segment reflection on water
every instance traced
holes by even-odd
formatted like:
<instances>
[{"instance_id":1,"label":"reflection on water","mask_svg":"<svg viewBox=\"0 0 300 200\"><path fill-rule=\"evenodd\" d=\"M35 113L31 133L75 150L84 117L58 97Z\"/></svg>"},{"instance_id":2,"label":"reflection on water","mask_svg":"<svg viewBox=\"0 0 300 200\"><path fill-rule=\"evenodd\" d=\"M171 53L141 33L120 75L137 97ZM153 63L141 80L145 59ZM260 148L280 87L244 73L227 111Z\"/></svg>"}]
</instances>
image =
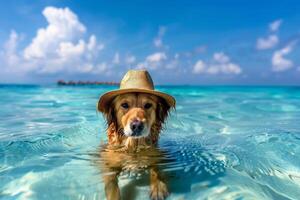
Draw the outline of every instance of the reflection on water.
<instances>
[{"instance_id":1,"label":"reflection on water","mask_svg":"<svg viewBox=\"0 0 300 200\"><path fill-rule=\"evenodd\" d=\"M136 193L137 188L146 186L150 189L150 182L151 170L155 169L156 172L161 176L162 180L167 186L169 193L173 194L187 193L191 192L192 186L198 189L218 185L218 179L225 173L225 164L221 157L217 157L206 149L202 148L200 144L193 141L189 142L188 146L175 141L166 141L159 147L150 147L134 153L123 152L107 149L105 146L101 148L99 153L94 154L93 162L95 162L95 166L98 167L105 184L104 188L114 179L114 181L121 180L121 182L128 182L121 188L121 196L126 199L133 199ZM108 184L104 181L109 178ZM144 195L149 194L146 191Z\"/></svg>"},{"instance_id":2,"label":"reflection on water","mask_svg":"<svg viewBox=\"0 0 300 200\"><path fill-rule=\"evenodd\" d=\"M107 87L74 87L0 86L1 111L0 116L0 199L105 199L105 194L103 176L110 173L103 169L103 165L113 164L112 169L118 173L118 185L124 199L147 199L150 191L150 173L153 168L159 172L166 183L170 193L169 199L300 199L300 124L300 89L293 87L279 88L201 87L165 87L161 89L175 96L177 100L177 109L168 121L167 129L163 131L158 148L148 149L137 154L129 154L103 155L106 139L103 117L95 112L95 103L100 93L113 88Z\"/></svg>"}]
</instances>

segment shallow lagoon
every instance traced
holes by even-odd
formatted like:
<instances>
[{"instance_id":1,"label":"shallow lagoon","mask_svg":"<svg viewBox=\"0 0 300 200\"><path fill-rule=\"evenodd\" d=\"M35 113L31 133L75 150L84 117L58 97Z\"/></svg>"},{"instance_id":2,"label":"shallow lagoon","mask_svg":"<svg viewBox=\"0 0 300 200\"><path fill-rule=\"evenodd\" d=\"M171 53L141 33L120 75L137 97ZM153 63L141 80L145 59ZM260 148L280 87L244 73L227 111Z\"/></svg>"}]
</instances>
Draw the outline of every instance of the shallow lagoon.
<instances>
[{"instance_id":1,"label":"shallow lagoon","mask_svg":"<svg viewBox=\"0 0 300 200\"><path fill-rule=\"evenodd\" d=\"M177 109L172 114L161 136L159 147L164 153L164 161L157 166L165 173L171 195L169 199L299 199L300 193L300 87L214 87L170 86L158 88L173 95L177 100ZM104 199L104 186L101 178L99 150L106 140L105 123L101 114L96 112L96 103L100 94L114 88L106 86L61 87L53 85L42 86L0 85L0 199ZM119 182L123 195L129 198L143 199L148 196L149 188L144 178L146 172L122 173Z\"/></svg>"}]
</instances>

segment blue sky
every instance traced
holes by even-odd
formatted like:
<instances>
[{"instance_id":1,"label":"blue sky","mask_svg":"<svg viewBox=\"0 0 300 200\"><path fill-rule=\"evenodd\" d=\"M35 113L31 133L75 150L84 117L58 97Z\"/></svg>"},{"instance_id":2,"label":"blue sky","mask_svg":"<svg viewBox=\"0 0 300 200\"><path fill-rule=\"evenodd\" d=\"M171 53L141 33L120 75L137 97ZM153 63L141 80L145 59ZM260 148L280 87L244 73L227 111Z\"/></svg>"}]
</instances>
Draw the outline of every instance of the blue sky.
<instances>
[{"instance_id":1,"label":"blue sky","mask_svg":"<svg viewBox=\"0 0 300 200\"><path fill-rule=\"evenodd\" d=\"M149 70L157 84L190 84L213 85L227 84L232 85L300 85L300 1L294 1L200 1L86 1L29 1L8 1L5 6L0 6L0 83L52 83L59 79L71 80L88 80L119 81L123 74L129 69L135 68L139 69L144 68Z\"/></svg>"}]
</instances>

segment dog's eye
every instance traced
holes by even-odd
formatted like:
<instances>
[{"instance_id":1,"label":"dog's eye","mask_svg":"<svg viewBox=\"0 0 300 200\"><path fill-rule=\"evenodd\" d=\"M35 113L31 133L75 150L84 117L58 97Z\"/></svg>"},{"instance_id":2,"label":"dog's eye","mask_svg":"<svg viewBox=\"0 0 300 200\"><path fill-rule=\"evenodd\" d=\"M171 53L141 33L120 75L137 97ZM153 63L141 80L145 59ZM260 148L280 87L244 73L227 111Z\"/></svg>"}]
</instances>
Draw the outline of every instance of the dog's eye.
<instances>
[{"instance_id":1,"label":"dog's eye","mask_svg":"<svg viewBox=\"0 0 300 200\"><path fill-rule=\"evenodd\" d=\"M148 109L152 107L152 104L150 103L146 103L144 106L145 109Z\"/></svg>"},{"instance_id":2,"label":"dog's eye","mask_svg":"<svg viewBox=\"0 0 300 200\"><path fill-rule=\"evenodd\" d=\"M130 108L129 107L128 103L123 103L121 104L122 108L126 109Z\"/></svg>"}]
</instances>

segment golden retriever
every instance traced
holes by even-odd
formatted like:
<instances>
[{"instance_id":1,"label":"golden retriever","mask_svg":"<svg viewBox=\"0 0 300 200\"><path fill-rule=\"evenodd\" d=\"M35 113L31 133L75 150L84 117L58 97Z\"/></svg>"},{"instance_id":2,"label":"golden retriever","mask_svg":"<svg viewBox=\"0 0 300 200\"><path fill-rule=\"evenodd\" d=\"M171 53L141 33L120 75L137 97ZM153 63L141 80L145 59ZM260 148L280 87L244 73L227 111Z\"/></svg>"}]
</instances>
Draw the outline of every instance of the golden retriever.
<instances>
[{"instance_id":1,"label":"golden retriever","mask_svg":"<svg viewBox=\"0 0 300 200\"><path fill-rule=\"evenodd\" d=\"M121 199L121 194L118 185L118 175L124 171L133 171L149 169L150 173L150 199L165 199L169 194L167 186L157 168L157 165L160 161L162 154L160 150L156 148L161 130L170 110L170 107L165 100L155 95L144 93L128 93L116 96L104 113L107 122L108 130L107 128L108 144L106 147L102 148L100 154L102 162L101 166L105 188L106 198L110 200Z\"/></svg>"}]
</instances>

